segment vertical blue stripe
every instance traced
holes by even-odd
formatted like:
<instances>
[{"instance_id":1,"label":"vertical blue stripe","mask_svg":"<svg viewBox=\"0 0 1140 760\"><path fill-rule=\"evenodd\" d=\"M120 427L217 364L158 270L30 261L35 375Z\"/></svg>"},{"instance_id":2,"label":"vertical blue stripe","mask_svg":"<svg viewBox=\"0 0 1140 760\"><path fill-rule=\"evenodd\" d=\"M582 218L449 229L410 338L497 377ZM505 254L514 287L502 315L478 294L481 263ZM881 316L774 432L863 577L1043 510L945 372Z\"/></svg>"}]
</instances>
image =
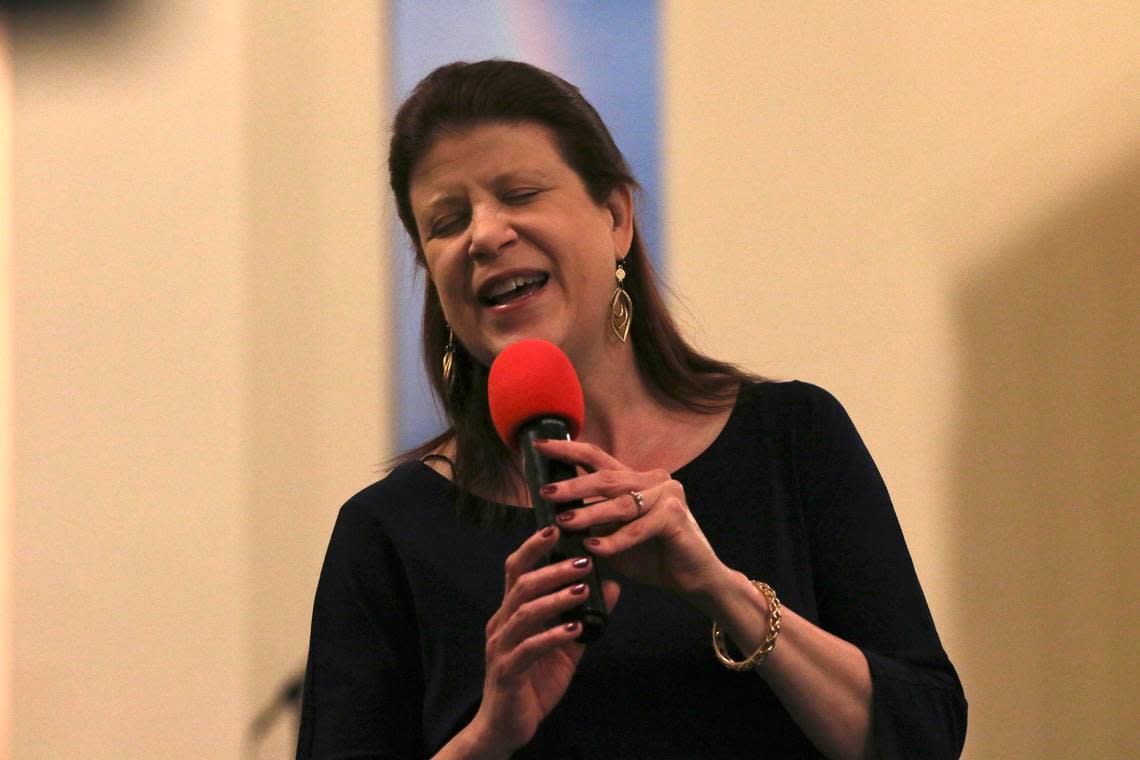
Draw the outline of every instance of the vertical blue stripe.
<instances>
[{"instance_id":1,"label":"vertical blue stripe","mask_svg":"<svg viewBox=\"0 0 1140 760\"><path fill-rule=\"evenodd\" d=\"M658 42L659 16L655 0L394 0L389 46L393 56L391 101L394 110L421 78L438 66L458 59L471 61L494 57L521 59L547 69L578 86L606 122L644 191L638 207L639 223L656 269L663 270L659 217L659 118L660 86ZM394 423L397 445L403 451L442 431L443 425L422 368L420 343L423 279L427 273L415 272L411 248L392 208L393 304L394 352L389 369L395 374L396 399Z\"/></svg>"}]
</instances>

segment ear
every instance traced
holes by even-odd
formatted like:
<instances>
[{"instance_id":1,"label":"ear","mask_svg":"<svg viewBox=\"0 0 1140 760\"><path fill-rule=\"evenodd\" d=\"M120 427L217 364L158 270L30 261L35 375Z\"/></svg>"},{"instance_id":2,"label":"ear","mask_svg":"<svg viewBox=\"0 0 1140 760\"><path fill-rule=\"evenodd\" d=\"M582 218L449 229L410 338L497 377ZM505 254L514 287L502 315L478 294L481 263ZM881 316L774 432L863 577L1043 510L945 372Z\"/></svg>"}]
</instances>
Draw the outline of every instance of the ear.
<instances>
[{"instance_id":1,"label":"ear","mask_svg":"<svg viewBox=\"0 0 1140 760\"><path fill-rule=\"evenodd\" d=\"M634 209L632 191L630 186L624 183L614 188L610 194L605 205L610 214L612 221L612 233L616 258L620 259L625 257L629 250L632 242Z\"/></svg>"}]
</instances>

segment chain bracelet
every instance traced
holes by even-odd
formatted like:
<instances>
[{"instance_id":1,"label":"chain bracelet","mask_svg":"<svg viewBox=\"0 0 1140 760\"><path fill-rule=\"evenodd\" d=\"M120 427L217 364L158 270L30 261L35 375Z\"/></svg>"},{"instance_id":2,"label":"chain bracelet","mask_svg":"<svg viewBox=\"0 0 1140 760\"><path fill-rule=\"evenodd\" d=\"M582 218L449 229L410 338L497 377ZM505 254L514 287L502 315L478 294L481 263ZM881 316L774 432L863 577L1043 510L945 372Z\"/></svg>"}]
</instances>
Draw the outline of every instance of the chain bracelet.
<instances>
[{"instance_id":1,"label":"chain bracelet","mask_svg":"<svg viewBox=\"0 0 1140 760\"><path fill-rule=\"evenodd\" d=\"M753 669L765 660L773 650L780 632L781 622L781 605L773 589L763 581L751 580L752 585L764 594L770 607L769 628L766 638L760 645L747 659L739 661L734 660L727 654L724 634L718 623L714 621L712 634L714 650L718 659L726 668L736 671L745 671Z\"/></svg>"}]
</instances>

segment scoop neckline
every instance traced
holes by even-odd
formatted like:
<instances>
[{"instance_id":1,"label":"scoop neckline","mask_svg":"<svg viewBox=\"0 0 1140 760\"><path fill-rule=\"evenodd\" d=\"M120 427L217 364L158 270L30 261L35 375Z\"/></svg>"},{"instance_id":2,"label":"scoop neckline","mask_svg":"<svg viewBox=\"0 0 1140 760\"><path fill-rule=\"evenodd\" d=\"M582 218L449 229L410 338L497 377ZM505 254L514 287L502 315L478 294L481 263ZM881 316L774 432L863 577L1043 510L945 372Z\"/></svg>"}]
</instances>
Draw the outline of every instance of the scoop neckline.
<instances>
[{"instance_id":1,"label":"scoop neckline","mask_svg":"<svg viewBox=\"0 0 1140 760\"><path fill-rule=\"evenodd\" d=\"M756 383L745 381L740 384L737 392L737 396L730 414L714 439L706 447L687 462L676 469L670 474L674 479L688 470L698 465L705 459L711 457L712 453L718 448L736 422L739 415L745 391ZM455 488L452 480L434 469L421 460L415 460L414 464L418 466L447 487ZM491 502L497 506L518 510L532 511L533 507L508 504L498 502Z\"/></svg>"}]
</instances>

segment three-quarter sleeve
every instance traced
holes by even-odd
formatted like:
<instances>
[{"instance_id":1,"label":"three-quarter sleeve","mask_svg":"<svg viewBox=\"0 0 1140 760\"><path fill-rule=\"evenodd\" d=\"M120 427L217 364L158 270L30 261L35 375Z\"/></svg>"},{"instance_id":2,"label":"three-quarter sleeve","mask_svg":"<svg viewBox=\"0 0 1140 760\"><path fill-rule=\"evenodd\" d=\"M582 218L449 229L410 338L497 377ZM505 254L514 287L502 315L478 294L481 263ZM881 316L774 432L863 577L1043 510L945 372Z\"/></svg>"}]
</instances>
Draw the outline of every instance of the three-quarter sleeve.
<instances>
[{"instance_id":1,"label":"three-quarter sleeve","mask_svg":"<svg viewBox=\"0 0 1140 760\"><path fill-rule=\"evenodd\" d=\"M297 754L299 760L326 758L422 758L422 680L418 636L408 584L396 551L378 521L365 504L352 499L343 506L334 527L318 583L314 605Z\"/></svg>"},{"instance_id":2,"label":"three-quarter sleeve","mask_svg":"<svg viewBox=\"0 0 1140 760\"><path fill-rule=\"evenodd\" d=\"M960 755L965 738L967 706L961 683L941 644L883 479L845 410L829 393L810 385L810 420L800 432L798 465L808 526L815 589L821 626L862 649L868 661L872 683L872 731L875 758L954 758Z\"/></svg>"}]
</instances>

